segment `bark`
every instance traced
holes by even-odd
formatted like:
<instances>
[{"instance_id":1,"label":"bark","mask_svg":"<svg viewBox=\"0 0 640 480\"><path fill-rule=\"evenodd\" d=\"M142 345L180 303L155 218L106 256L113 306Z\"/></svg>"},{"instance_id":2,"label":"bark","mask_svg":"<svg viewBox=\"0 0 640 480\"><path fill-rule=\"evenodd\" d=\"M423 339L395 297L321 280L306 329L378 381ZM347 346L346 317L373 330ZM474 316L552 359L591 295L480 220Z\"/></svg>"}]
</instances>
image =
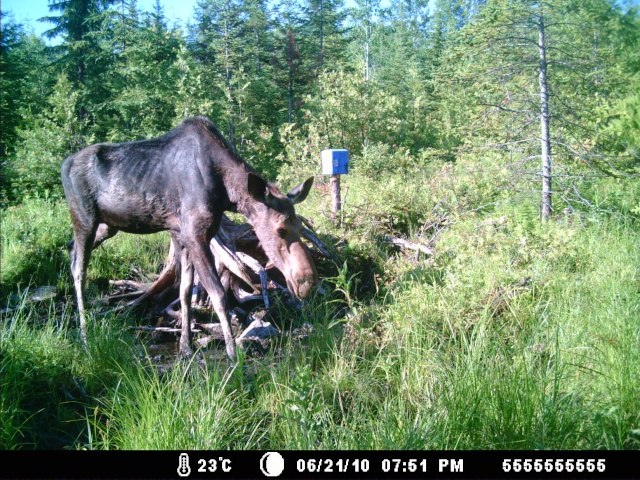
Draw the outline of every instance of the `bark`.
<instances>
[{"instance_id":1,"label":"bark","mask_svg":"<svg viewBox=\"0 0 640 480\"><path fill-rule=\"evenodd\" d=\"M538 29L539 73L540 104L541 138L542 170L542 205L541 214L544 221L549 220L552 212L552 161L550 137L549 96L547 77L546 41L545 36L545 20L541 11L539 18Z\"/></svg>"}]
</instances>

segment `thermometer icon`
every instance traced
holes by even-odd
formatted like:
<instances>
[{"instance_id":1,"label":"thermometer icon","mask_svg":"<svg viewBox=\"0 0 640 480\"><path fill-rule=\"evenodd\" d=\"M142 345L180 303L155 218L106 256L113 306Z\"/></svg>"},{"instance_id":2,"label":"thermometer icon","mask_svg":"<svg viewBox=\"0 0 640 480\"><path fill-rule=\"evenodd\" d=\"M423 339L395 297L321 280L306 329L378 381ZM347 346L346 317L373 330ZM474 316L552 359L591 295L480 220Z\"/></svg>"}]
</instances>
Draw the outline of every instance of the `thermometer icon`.
<instances>
[{"instance_id":1,"label":"thermometer icon","mask_svg":"<svg viewBox=\"0 0 640 480\"><path fill-rule=\"evenodd\" d=\"M187 477L191 474L191 469L189 465L189 457L187 453L181 453L179 457L179 465L177 469L177 472L179 476L183 477Z\"/></svg>"}]
</instances>

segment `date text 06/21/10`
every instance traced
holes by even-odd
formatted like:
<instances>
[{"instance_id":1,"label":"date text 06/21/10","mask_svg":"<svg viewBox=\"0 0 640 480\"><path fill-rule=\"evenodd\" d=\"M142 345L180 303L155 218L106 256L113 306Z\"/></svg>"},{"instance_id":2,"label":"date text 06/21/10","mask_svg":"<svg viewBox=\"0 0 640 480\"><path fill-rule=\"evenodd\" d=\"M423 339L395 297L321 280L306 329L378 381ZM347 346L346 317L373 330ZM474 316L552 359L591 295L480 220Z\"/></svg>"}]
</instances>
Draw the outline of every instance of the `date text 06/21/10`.
<instances>
[{"instance_id":1,"label":"date text 06/21/10","mask_svg":"<svg viewBox=\"0 0 640 480\"><path fill-rule=\"evenodd\" d=\"M358 459L348 458L335 460L330 458L305 458L296 460L296 467L299 473L367 473L371 467L368 459Z\"/></svg>"}]
</instances>

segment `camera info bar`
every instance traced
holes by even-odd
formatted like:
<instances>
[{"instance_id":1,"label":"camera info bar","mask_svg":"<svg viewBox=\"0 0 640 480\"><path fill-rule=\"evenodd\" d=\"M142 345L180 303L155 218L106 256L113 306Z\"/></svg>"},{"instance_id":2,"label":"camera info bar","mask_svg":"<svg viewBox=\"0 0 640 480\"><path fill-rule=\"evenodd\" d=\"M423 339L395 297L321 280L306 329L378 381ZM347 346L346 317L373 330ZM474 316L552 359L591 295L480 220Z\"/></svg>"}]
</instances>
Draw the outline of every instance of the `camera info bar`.
<instances>
[{"instance_id":1,"label":"camera info bar","mask_svg":"<svg viewBox=\"0 0 640 480\"><path fill-rule=\"evenodd\" d=\"M105 479L110 478L198 479L211 478L229 479L262 478L297 479L416 478L516 478L619 478L637 478L640 471L640 454L630 451L289 451L12 451L3 453L2 478L74 479L79 478Z\"/></svg>"}]
</instances>

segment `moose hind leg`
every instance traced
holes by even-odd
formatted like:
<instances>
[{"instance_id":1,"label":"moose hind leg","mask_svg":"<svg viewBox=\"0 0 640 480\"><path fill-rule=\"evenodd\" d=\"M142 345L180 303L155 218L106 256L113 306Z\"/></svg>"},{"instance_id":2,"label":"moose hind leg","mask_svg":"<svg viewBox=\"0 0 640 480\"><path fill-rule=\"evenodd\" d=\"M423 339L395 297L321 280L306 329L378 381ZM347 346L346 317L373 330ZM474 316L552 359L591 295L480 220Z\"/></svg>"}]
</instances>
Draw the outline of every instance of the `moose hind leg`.
<instances>
[{"instance_id":1,"label":"moose hind leg","mask_svg":"<svg viewBox=\"0 0 640 480\"><path fill-rule=\"evenodd\" d=\"M87 344L84 298L84 294L87 268L91 254L95 234L96 226L89 230L81 229L76 229L74 237L74 241L70 251L71 272L73 279L76 293L79 315L81 339L86 348Z\"/></svg>"},{"instance_id":2,"label":"moose hind leg","mask_svg":"<svg viewBox=\"0 0 640 480\"><path fill-rule=\"evenodd\" d=\"M191 356L192 352L191 345L192 341L191 328L191 302L194 278L194 268L189 258L188 251L186 248L181 248L181 274L180 291L181 313L181 334L179 347L181 356Z\"/></svg>"}]
</instances>

